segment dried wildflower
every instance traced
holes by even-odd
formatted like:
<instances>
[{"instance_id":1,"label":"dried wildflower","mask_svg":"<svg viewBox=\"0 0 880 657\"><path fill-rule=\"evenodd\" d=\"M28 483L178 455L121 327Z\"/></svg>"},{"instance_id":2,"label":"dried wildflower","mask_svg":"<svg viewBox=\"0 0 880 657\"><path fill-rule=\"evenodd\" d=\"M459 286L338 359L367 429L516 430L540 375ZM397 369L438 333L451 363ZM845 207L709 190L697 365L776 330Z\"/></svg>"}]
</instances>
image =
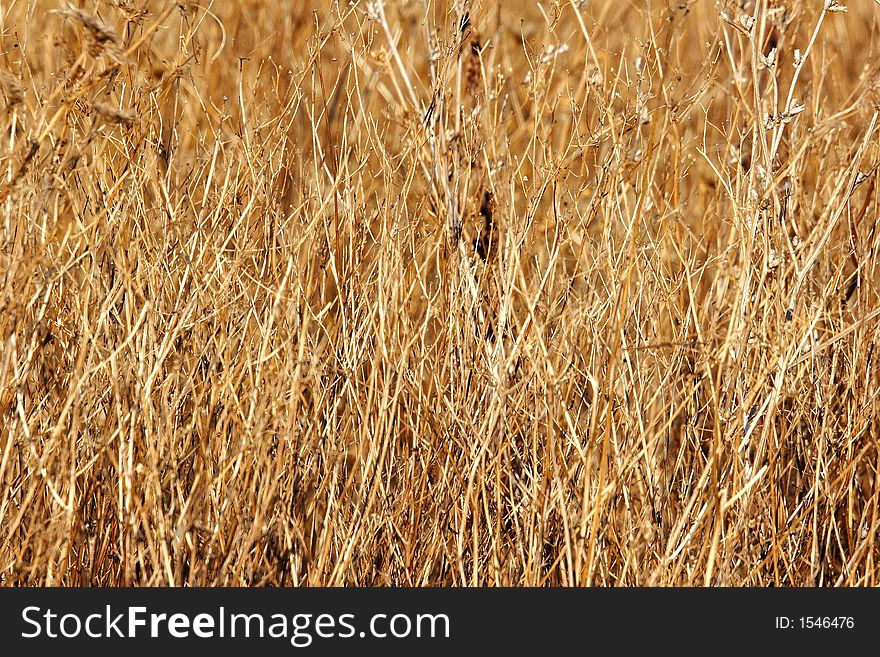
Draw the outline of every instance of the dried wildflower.
<instances>
[{"instance_id":1,"label":"dried wildflower","mask_svg":"<svg viewBox=\"0 0 880 657\"><path fill-rule=\"evenodd\" d=\"M136 113L132 110L125 110L103 103L94 103L92 106L93 110L108 124L132 125L136 119Z\"/></svg>"},{"instance_id":2,"label":"dried wildflower","mask_svg":"<svg viewBox=\"0 0 880 657\"><path fill-rule=\"evenodd\" d=\"M558 46L548 45L545 52L540 59L540 63L544 64L550 62L570 49L568 43L563 43Z\"/></svg>"},{"instance_id":3,"label":"dried wildflower","mask_svg":"<svg viewBox=\"0 0 880 657\"><path fill-rule=\"evenodd\" d=\"M832 13L843 12L847 12L847 7L844 5L842 5L834 0L826 0L825 7L825 11Z\"/></svg>"},{"instance_id":4,"label":"dried wildflower","mask_svg":"<svg viewBox=\"0 0 880 657\"><path fill-rule=\"evenodd\" d=\"M127 0L115 0L115 5L123 15L129 23L140 25L149 12L144 9L135 9L132 4Z\"/></svg>"},{"instance_id":5,"label":"dried wildflower","mask_svg":"<svg viewBox=\"0 0 880 657\"><path fill-rule=\"evenodd\" d=\"M372 0L367 5L366 10L368 19L375 22L381 22L383 11L381 0Z\"/></svg>"},{"instance_id":6,"label":"dried wildflower","mask_svg":"<svg viewBox=\"0 0 880 657\"><path fill-rule=\"evenodd\" d=\"M772 69L775 67L777 59L777 50L774 46L766 56L762 55L761 58L761 63L764 68L768 69Z\"/></svg>"},{"instance_id":7,"label":"dried wildflower","mask_svg":"<svg viewBox=\"0 0 880 657\"><path fill-rule=\"evenodd\" d=\"M797 102L797 100L793 100L788 110L776 115L769 113L765 113L764 118L764 124L766 129L770 129L777 125L787 124L791 122L795 116L805 111L805 106Z\"/></svg>"},{"instance_id":8,"label":"dried wildflower","mask_svg":"<svg viewBox=\"0 0 880 657\"><path fill-rule=\"evenodd\" d=\"M740 14L736 20L726 11L722 10L719 15L721 19L748 37L752 37L752 30L754 26L754 18L745 14Z\"/></svg>"},{"instance_id":9,"label":"dried wildflower","mask_svg":"<svg viewBox=\"0 0 880 657\"><path fill-rule=\"evenodd\" d=\"M6 103L9 108L14 107L24 101L25 89L18 78L5 70L0 69L0 86Z\"/></svg>"},{"instance_id":10,"label":"dried wildflower","mask_svg":"<svg viewBox=\"0 0 880 657\"><path fill-rule=\"evenodd\" d=\"M604 81L604 77L602 72L596 65L588 67L586 74L586 79L589 85L597 87L602 85Z\"/></svg>"}]
</instances>

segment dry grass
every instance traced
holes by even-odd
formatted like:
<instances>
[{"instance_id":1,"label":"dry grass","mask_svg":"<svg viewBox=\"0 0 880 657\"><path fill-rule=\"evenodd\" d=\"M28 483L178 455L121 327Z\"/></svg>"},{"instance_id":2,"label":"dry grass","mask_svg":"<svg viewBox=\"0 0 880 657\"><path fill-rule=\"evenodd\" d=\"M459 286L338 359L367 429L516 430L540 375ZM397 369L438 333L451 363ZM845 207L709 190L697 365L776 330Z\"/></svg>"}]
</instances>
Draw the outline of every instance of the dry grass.
<instances>
[{"instance_id":1,"label":"dry grass","mask_svg":"<svg viewBox=\"0 0 880 657\"><path fill-rule=\"evenodd\" d=\"M0 5L0 568L4 583L72 585L838 585L875 584L880 480L877 253L880 74L880 5L851 0L847 12L816 2L503 2L452 0L316 1L14 0Z\"/></svg>"}]
</instances>

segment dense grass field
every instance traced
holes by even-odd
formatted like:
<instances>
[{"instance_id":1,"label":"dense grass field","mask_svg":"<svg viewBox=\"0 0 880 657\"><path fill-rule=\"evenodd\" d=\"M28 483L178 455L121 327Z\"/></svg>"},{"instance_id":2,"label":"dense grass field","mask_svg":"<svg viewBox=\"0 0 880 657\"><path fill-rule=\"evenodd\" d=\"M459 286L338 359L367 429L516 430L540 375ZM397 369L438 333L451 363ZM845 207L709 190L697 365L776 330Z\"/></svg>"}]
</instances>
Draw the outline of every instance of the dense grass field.
<instances>
[{"instance_id":1,"label":"dense grass field","mask_svg":"<svg viewBox=\"0 0 880 657\"><path fill-rule=\"evenodd\" d=\"M771 1L207 0L8 0L0 4L0 581L6 585L859 585L876 584L880 435L878 168L880 164L880 3Z\"/></svg>"}]
</instances>

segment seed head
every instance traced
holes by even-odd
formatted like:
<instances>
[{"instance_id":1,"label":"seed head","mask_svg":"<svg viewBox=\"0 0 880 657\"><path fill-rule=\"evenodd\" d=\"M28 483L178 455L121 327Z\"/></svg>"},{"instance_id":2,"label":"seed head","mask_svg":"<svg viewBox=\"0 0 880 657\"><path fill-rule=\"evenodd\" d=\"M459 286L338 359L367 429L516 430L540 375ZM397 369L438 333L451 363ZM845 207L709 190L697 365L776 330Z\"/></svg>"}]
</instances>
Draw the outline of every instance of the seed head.
<instances>
[{"instance_id":1,"label":"seed head","mask_svg":"<svg viewBox=\"0 0 880 657\"><path fill-rule=\"evenodd\" d=\"M7 71L0 69L0 88L6 101L7 107L12 108L21 103L24 99L25 89L18 78Z\"/></svg>"},{"instance_id":2,"label":"seed head","mask_svg":"<svg viewBox=\"0 0 880 657\"><path fill-rule=\"evenodd\" d=\"M75 20L84 28L89 44L89 50L92 55L97 55L109 46L118 43L119 38L112 28L95 16L78 8L69 5L65 8L56 10L57 13Z\"/></svg>"},{"instance_id":3,"label":"seed head","mask_svg":"<svg viewBox=\"0 0 880 657\"><path fill-rule=\"evenodd\" d=\"M135 112L131 110L125 110L103 103L94 103L92 106L93 110L107 123L112 124L117 124L129 126L135 122L136 116Z\"/></svg>"}]
</instances>

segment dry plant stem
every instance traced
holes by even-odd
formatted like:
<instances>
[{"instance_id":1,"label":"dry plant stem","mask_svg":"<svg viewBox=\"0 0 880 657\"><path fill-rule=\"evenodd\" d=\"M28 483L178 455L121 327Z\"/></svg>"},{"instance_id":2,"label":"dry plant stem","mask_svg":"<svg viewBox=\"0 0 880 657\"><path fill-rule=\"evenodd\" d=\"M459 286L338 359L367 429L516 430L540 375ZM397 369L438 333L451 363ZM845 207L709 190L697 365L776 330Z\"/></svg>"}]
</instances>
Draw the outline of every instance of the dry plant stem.
<instances>
[{"instance_id":1,"label":"dry plant stem","mask_svg":"<svg viewBox=\"0 0 880 657\"><path fill-rule=\"evenodd\" d=\"M845 173L839 180L831 196L832 200L839 200L836 206L833 206L826 227L810 252L795 282L788 308L793 311L797 297L807 277L826 245L849 201L856 178L859 172L859 167L869 143L872 141L875 129L880 112L874 112L864 138Z\"/></svg>"},{"instance_id":2,"label":"dry plant stem","mask_svg":"<svg viewBox=\"0 0 880 657\"><path fill-rule=\"evenodd\" d=\"M795 66L793 77L791 81L783 110L783 115L788 115L792 110L792 106L796 86L802 71L818 37L822 25L828 11L828 3L826 2L821 12L806 48ZM773 162L776 158L776 154L783 136L784 124L780 123L775 127L769 158L769 162Z\"/></svg>"},{"instance_id":3,"label":"dry plant stem","mask_svg":"<svg viewBox=\"0 0 880 657\"><path fill-rule=\"evenodd\" d=\"M4 4L0 34L0 162L3 166L0 242L0 579L3 585L407 586L874 585L877 559L880 384L874 345L880 337L876 172L880 156L873 66L880 9L875 3L815 6L728 3L510 2L185 3L149 0L137 6L84 0L74 4Z\"/></svg>"}]
</instances>

